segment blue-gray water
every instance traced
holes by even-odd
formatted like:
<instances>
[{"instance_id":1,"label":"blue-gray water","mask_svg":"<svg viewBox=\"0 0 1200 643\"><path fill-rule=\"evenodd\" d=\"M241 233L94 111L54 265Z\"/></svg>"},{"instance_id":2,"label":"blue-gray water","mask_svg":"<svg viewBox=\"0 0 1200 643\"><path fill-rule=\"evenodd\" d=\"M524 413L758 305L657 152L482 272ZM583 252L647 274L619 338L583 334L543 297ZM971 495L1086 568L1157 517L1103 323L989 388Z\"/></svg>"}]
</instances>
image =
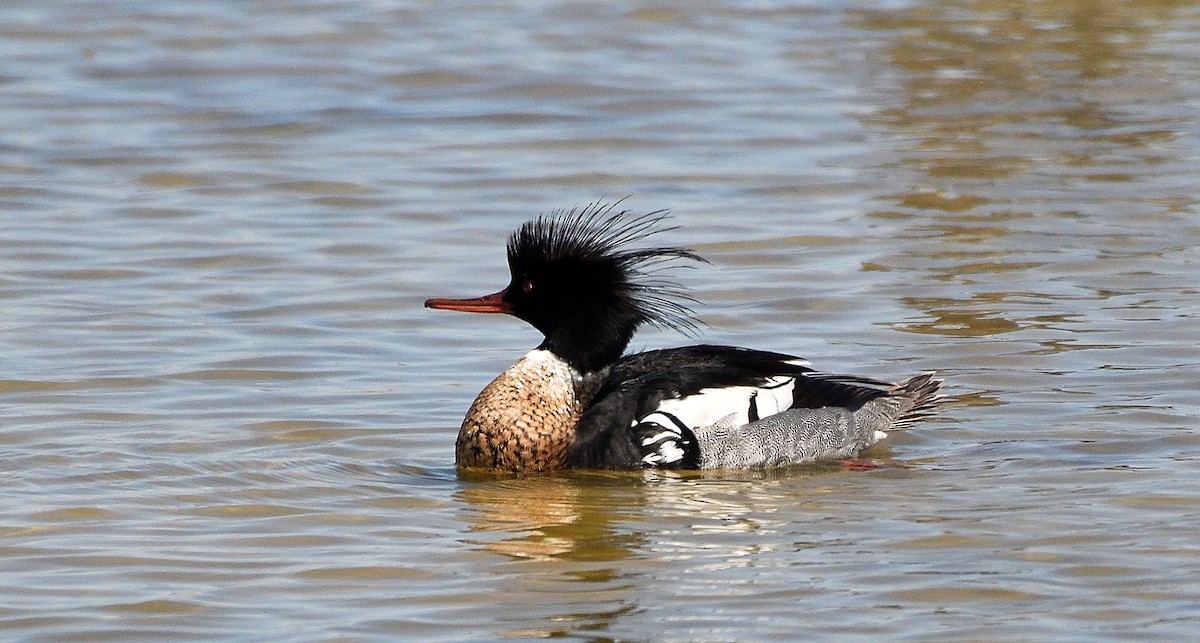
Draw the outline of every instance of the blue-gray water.
<instances>
[{"instance_id":1,"label":"blue-gray water","mask_svg":"<svg viewBox=\"0 0 1200 643\"><path fill-rule=\"evenodd\" d=\"M1200 225L1197 218L1200 100L1200 4L1193 2L920 2L727 4L6 1L0 16L0 639L478 640L559 636L575 640L1016 639L1191 638L1200 624ZM519 321L423 310L425 297L485 294L505 284L504 235L528 217L557 208L622 197L632 210L672 209L678 229L661 240L691 246L713 263L678 275L701 301L702 340L797 353L822 369L893 378L936 368L952 399L943 413L870 452L880 471L805 470L692 477L582 474L516 479L459 480L452 467L454 431L481 386L540 339ZM634 340L637 349L696 341L652 329Z\"/></svg>"}]
</instances>

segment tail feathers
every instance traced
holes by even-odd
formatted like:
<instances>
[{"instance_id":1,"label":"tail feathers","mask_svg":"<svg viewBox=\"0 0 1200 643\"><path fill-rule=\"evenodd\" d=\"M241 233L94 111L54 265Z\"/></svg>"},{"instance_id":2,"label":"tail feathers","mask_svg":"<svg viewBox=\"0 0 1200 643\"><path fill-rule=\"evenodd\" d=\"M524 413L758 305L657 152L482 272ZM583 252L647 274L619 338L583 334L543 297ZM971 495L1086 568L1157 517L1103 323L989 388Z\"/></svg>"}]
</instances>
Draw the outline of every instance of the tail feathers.
<instances>
[{"instance_id":1,"label":"tail feathers","mask_svg":"<svg viewBox=\"0 0 1200 643\"><path fill-rule=\"evenodd\" d=\"M888 401L896 414L890 429L906 428L916 421L934 415L937 406L946 398L938 393L944 380L933 378L934 372L925 372L909 378L895 385L880 402Z\"/></svg>"},{"instance_id":2,"label":"tail feathers","mask_svg":"<svg viewBox=\"0 0 1200 643\"><path fill-rule=\"evenodd\" d=\"M933 378L933 373L924 373L895 384L855 378L855 385L874 396L857 406L849 407L832 403L817 408L795 407L743 425L720 423L693 428L696 459L700 468L749 467L771 466L854 457L861 451L885 438L886 431L905 427L919 419L931 415L942 398L937 394L942 381ZM655 464L678 461L691 453L685 432L670 433L669 424L656 422L637 425L642 434L643 462ZM850 378L839 378L838 382L848 382Z\"/></svg>"}]
</instances>

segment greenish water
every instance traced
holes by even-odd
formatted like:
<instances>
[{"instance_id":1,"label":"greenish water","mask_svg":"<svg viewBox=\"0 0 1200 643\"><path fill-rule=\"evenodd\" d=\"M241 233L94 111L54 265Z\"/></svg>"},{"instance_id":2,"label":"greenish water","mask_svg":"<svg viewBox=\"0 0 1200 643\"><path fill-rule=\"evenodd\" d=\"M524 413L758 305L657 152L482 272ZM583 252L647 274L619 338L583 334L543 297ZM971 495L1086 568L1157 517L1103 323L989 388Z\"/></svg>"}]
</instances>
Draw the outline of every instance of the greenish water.
<instances>
[{"instance_id":1,"label":"greenish water","mask_svg":"<svg viewBox=\"0 0 1200 643\"><path fill-rule=\"evenodd\" d=\"M570 640L1063 639L1192 637L1200 618L1199 250L1196 180L1200 87L1200 5L1190 2L945 2L727 7L719 4L16 2L0 11L0 617L0 639L494 640L564 637ZM952 399L944 411L871 452L881 470L808 469L696 476L578 473L531 478L459 479L452 466L456 426L475 392L540 338L518 321L424 311L427 296L483 294L504 285L503 238L530 215L627 194L631 209L672 208L678 229L663 240L692 247L713 263L680 275L701 302L702 340L803 354L821 369L892 378L936 368ZM691 339L653 330L636 337L633 349L683 344Z\"/></svg>"}]
</instances>

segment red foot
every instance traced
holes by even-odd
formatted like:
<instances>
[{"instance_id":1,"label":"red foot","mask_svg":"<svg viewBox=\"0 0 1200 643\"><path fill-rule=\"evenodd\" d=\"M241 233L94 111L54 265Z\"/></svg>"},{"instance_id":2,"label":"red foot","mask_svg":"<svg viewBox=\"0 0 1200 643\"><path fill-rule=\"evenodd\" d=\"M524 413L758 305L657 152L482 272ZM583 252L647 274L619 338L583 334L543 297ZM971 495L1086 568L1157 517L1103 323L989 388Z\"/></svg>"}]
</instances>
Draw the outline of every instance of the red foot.
<instances>
[{"instance_id":1,"label":"red foot","mask_svg":"<svg viewBox=\"0 0 1200 643\"><path fill-rule=\"evenodd\" d=\"M846 459L839 461L847 470L856 471L868 471L880 469L881 465L876 464L869 461L863 460Z\"/></svg>"}]
</instances>

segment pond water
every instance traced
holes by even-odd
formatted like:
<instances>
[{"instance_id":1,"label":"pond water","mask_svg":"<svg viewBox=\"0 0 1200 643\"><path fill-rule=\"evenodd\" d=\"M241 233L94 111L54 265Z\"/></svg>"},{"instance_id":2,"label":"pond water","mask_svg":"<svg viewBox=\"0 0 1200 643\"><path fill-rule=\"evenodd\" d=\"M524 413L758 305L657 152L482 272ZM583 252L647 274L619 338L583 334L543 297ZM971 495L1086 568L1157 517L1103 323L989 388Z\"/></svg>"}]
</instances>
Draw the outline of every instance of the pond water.
<instances>
[{"instance_id":1,"label":"pond water","mask_svg":"<svg viewBox=\"0 0 1200 643\"><path fill-rule=\"evenodd\" d=\"M136 2L8 0L0 16L0 638L30 640L160 639L381 640L663 640L1192 638L1200 622L1200 230L1196 186L1200 151L1200 4L1192 2L980 2L638 3ZM712 263L678 275L701 302L699 339L651 329L635 338L634 350L705 340L801 354L824 370L892 378L935 369L947 380L945 410L867 453L882 468L864 472L823 467L694 476L582 473L525 478L459 478L452 465L456 426L478 389L540 339L520 321L423 310L424 298L490 293L505 283L504 236L528 217L560 208L622 198L631 210L671 209L676 229L659 240L691 247Z\"/></svg>"}]
</instances>

